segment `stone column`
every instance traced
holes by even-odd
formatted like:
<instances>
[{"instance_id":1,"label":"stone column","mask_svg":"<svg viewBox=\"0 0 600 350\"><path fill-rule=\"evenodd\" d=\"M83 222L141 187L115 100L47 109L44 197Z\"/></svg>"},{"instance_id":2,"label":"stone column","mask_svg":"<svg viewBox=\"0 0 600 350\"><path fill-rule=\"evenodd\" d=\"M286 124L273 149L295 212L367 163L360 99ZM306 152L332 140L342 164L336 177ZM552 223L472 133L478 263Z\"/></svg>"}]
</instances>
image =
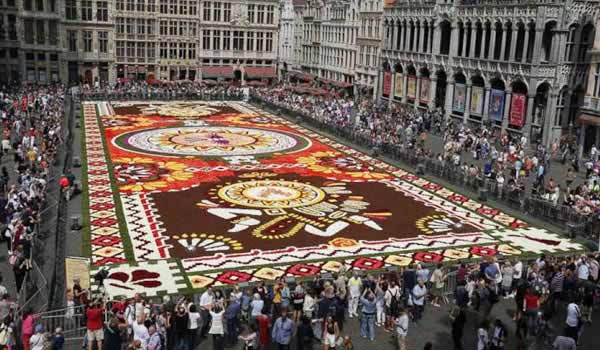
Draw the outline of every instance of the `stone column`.
<instances>
[{"instance_id":1,"label":"stone column","mask_svg":"<svg viewBox=\"0 0 600 350\"><path fill-rule=\"evenodd\" d=\"M556 106L557 104L558 94L551 90L549 93L549 96L546 108L543 129L542 142L545 147L549 148L552 141L551 136L552 131L554 123L552 116L559 119L559 117L555 112Z\"/></svg>"},{"instance_id":2,"label":"stone column","mask_svg":"<svg viewBox=\"0 0 600 350\"><path fill-rule=\"evenodd\" d=\"M506 47L507 41L507 29L508 29L504 24L502 27L502 38L500 55L499 60L504 60Z\"/></svg>"},{"instance_id":3,"label":"stone column","mask_svg":"<svg viewBox=\"0 0 600 350\"><path fill-rule=\"evenodd\" d=\"M428 35L429 33L429 39L428 44L429 48L428 52L431 53L433 53L433 48L435 29L435 25L433 20L430 22L428 22L429 30Z\"/></svg>"},{"instance_id":4,"label":"stone column","mask_svg":"<svg viewBox=\"0 0 600 350\"><path fill-rule=\"evenodd\" d=\"M429 97L428 108L431 110L435 108L435 100L437 85L437 78L438 77L434 76L430 79L429 93Z\"/></svg>"},{"instance_id":5,"label":"stone column","mask_svg":"<svg viewBox=\"0 0 600 350\"><path fill-rule=\"evenodd\" d=\"M505 92L505 103L504 107L502 125L502 129L506 130L508 128L509 122L509 114L510 110L511 100L512 89L508 88Z\"/></svg>"},{"instance_id":6,"label":"stone column","mask_svg":"<svg viewBox=\"0 0 600 350\"><path fill-rule=\"evenodd\" d=\"M392 75L391 84L390 94L388 100L388 108L391 107L394 96L395 79L396 79L395 71L395 67L392 67L391 72Z\"/></svg>"},{"instance_id":7,"label":"stone column","mask_svg":"<svg viewBox=\"0 0 600 350\"><path fill-rule=\"evenodd\" d=\"M421 75L419 74L417 74L416 83L416 90L414 102L414 106L415 110L417 110L419 105L420 96L421 80Z\"/></svg>"},{"instance_id":8,"label":"stone column","mask_svg":"<svg viewBox=\"0 0 600 350\"><path fill-rule=\"evenodd\" d=\"M578 147L578 155L579 159L582 159L584 149L586 134L586 130L588 126L586 124L582 124L581 127L580 137L580 141Z\"/></svg>"},{"instance_id":9,"label":"stone column","mask_svg":"<svg viewBox=\"0 0 600 350\"><path fill-rule=\"evenodd\" d=\"M374 101L381 101L382 92L383 88L383 79L384 71L380 63L380 66L378 70L378 73L376 77L376 81L374 85L375 86L374 90L375 90L373 95L374 97Z\"/></svg>"},{"instance_id":10,"label":"stone column","mask_svg":"<svg viewBox=\"0 0 600 350\"><path fill-rule=\"evenodd\" d=\"M471 27L471 31L470 29L471 35L470 46L469 50L468 57L474 58L475 56L476 38L477 34L476 27L472 22Z\"/></svg>"},{"instance_id":11,"label":"stone column","mask_svg":"<svg viewBox=\"0 0 600 350\"><path fill-rule=\"evenodd\" d=\"M490 44L489 49L487 53L487 59L493 60L494 58L495 47L495 43L497 32L495 26L490 28L491 35L490 36ZM494 25L493 23L492 26Z\"/></svg>"},{"instance_id":12,"label":"stone column","mask_svg":"<svg viewBox=\"0 0 600 350\"><path fill-rule=\"evenodd\" d=\"M445 101L445 119L447 120L452 112L452 101L454 90L454 80L448 80L447 83Z\"/></svg>"},{"instance_id":13,"label":"stone column","mask_svg":"<svg viewBox=\"0 0 600 350\"><path fill-rule=\"evenodd\" d=\"M394 50L398 49L396 47L398 32L398 27L395 22L391 28L391 33L389 41L388 46L390 49Z\"/></svg>"},{"instance_id":14,"label":"stone column","mask_svg":"<svg viewBox=\"0 0 600 350\"><path fill-rule=\"evenodd\" d=\"M480 47L481 45L479 56L480 59L485 59L483 58L487 57L487 53L485 49L486 47L486 41L487 33L490 32L485 25L486 24L482 24L482 33L481 42Z\"/></svg>"},{"instance_id":15,"label":"stone column","mask_svg":"<svg viewBox=\"0 0 600 350\"><path fill-rule=\"evenodd\" d=\"M537 64L539 64L540 61L542 56L541 47L542 49L542 41L543 29L537 28L536 27L535 34L536 32L535 37L534 47L532 55L532 63Z\"/></svg>"},{"instance_id":16,"label":"stone column","mask_svg":"<svg viewBox=\"0 0 600 350\"><path fill-rule=\"evenodd\" d=\"M491 87L487 86L485 88L484 101L483 108L484 106L483 112L482 121L486 121L489 120L489 104L491 92Z\"/></svg>"},{"instance_id":17,"label":"stone column","mask_svg":"<svg viewBox=\"0 0 600 350\"><path fill-rule=\"evenodd\" d=\"M407 87L408 75L405 71L402 75L403 81L403 90L402 103L405 104L407 103Z\"/></svg>"},{"instance_id":18,"label":"stone column","mask_svg":"<svg viewBox=\"0 0 600 350\"><path fill-rule=\"evenodd\" d=\"M420 22L419 35L420 33L419 37L420 37L418 46L416 51L419 52L426 52L425 45L425 28L426 26L424 22Z\"/></svg>"},{"instance_id":19,"label":"stone column","mask_svg":"<svg viewBox=\"0 0 600 350\"><path fill-rule=\"evenodd\" d=\"M433 35L432 48L431 52L434 54L439 54L440 52L440 40L441 32L439 26L434 23L432 23L433 29Z\"/></svg>"},{"instance_id":20,"label":"stone column","mask_svg":"<svg viewBox=\"0 0 600 350\"><path fill-rule=\"evenodd\" d=\"M405 47L406 41L406 37L407 27L405 24L405 22L401 22L400 24L401 32L400 36L401 34L400 50L402 51L406 51L406 45Z\"/></svg>"},{"instance_id":21,"label":"stone column","mask_svg":"<svg viewBox=\"0 0 600 350\"><path fill-rule=\"evenodd\" d=\"M525 27L525 32L524 39L522 56L520 61L521 63L525 63L527 60L527 54L529 47L529 29L527 25Z\"/></svg>"},{"instance_id":22,"label":"stone column","mask_svg":"<svg viewBox=\"0 0 600 350\"><path fill-rule=\"evenodd\" d=\"M512 30L511 46L510 48L509 57L509 61L516 61L515 53L516 51L516 47L518 35L518 27Z\"/></svg>"},{"instance_id":23,"label":"stone column","mask_svg":"<svg viewBox=\"0 0 600 350\"><path fill-rule=\"evenodd\" d=\"M451 40L450 53L449 51L450 56L457 56L458 50L458 43L459 37L458 39L459 34L458 25L454 24L451 29Z\"/></svg>"},{"instance_id":24,"label":"stone column","mask_svg":"<svg viewBox=\"0 0 600 350\"><path fill-rule=\"evenodd\" d=\"M530 135L531 125L533 121L533 110L535 94L528 94L527 105L527 109L525 123L522 130L524 136L525 136L529 139L530 139Z\"/></svg>"},{"instance_id":25,"label":"stone column","mask_svg":"<svg viewBox=\"0 0 600 350\"><path fill-rule=\"evenodd\" d=\"M472 84L469 80L466 85L466 93L465 106L465 110L463 114L463 120L466 124L470 116L470 110L471 96Z\"/></svg>"}]
</instances>

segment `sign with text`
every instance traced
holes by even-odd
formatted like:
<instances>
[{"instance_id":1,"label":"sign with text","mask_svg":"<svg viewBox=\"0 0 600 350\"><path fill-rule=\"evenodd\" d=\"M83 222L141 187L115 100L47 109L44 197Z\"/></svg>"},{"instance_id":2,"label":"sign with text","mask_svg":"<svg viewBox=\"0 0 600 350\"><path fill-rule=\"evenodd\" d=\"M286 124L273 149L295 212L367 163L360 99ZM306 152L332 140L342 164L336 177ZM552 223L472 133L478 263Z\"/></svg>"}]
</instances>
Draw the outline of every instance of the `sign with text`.
<instances>
[{"instance_id":1,"label":"sign with text","mask_svg":"<svg viewBox=\"0 0 600 350\"><path fill-rule=\"evenodd\" d=\"M489 111L489 115L490 119L497 121L502 121L503 117L504 105L505 92L502 90L492 89L490 94Z\"/></svg>"},{"instance_id":2,"label":"sign with text","mask_svg":"<svg viewBox=\"0 0 600 350\"><path fill-rule=\"evenodd\" d=\"M465 84L462 84L456 83L454 88L453 111L463 113L465 112L466 94L466 88Z\"/></svg>"},{"instance_id":3,"label":"sign with text","mask_svg":"<svg viewBox=\"0 0 600 350\"><path fill-rule=\"evenodd\" d=\"M383 96L388 97L390 96L391 90L392 73L390 72L384 72L383 89Z\"/></svg>"},{"instance_id":4,"label":"sign with text","mask_svg":"<svg viewBox=\"0 0 600 350\"><path fill-rule=\"evenodd\" d=\"M525 115L526 95L514 93L512 97L511 104L511 110L510 115L509 124L513 126L522 127L525 122Z\"/></svg>"}]
</instances>

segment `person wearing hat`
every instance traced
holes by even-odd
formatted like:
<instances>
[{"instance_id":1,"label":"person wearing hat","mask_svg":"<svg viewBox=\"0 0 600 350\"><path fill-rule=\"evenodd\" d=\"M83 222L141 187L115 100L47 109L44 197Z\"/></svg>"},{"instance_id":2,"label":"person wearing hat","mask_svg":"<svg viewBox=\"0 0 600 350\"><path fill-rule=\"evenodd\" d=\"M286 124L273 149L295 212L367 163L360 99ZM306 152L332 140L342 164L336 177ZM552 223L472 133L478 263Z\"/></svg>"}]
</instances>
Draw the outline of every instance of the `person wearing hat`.
<instances>
[{"instance_id":1,"label":"person wearing hat","mask_svg":"<svg viewBox=\"0 0 600 350\"><path fill-rule=\"evenodd\" d=\"M36 324L34 333L29 340L30 348L32 350L43 350L44 345L43 326L40 324Z\"/></svg>"}]
</instances>

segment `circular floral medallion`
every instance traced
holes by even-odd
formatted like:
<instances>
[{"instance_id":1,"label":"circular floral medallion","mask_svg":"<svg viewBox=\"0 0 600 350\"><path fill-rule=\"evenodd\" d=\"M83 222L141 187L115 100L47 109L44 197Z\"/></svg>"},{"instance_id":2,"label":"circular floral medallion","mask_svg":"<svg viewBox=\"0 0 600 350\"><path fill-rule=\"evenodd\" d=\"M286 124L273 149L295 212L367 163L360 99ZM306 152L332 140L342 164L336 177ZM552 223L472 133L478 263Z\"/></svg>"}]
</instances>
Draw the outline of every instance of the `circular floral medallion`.
<instances>
[{"instance_id":1,"label":"circular floral medallion","mask_svg":"<svg viewBox=\"0 0 600 350\"><path fill-rule=\"evenodd\" d=\"M218 193L219 197L231 203L243 206L261 208L291 208L311 205L322 201L326 194L320 189L311 185L297 182L273 180L261 180L259 181L250 181L237 183L226 186L220 189Z\"/></svg>"},{"instance_id":2,"label":"circular floral medallion","mask_svg":"<svg viewBox=\"0 0 600 350\"><path fill-rule=\"evenodd\" d=\"M309 141L297 135L276 131L250 128L207 126L184 126L146 130L123 134L114 139L114 143L121 148L135 152L171 156L213 156L217 157L228 156L255 155L267 154L275 152L290 151L301 149L309 145Z\"/></svg>"},{"instance_id":3,"label":"circular floral medallion","mask_svg":"<svg viewBox=\"0 0 600 350\"><path fill-rule=\"evenodd\" d=\"M201 103L192 103L178 102L180 103L151 104L142 108L141 109L142 114L149 115L158 114L156 115L183 118L202 117L211 115L219 112L219 108L215 108Z\"/></svg>"}]
</instances>

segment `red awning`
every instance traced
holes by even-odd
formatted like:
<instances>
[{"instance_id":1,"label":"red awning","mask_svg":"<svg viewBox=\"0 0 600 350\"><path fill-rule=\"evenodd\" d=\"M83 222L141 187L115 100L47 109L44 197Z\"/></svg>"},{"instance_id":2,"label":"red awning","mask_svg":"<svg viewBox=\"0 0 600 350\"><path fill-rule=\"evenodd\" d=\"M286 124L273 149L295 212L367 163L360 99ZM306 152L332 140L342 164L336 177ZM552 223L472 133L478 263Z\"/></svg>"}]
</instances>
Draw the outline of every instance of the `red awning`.
<instances>
[{"instance_id":1,"label":"red awning","mask_svg":"<svg viewBox=\"0 0 600 350\"><path fill-rule=\"evenodd\" d=\"M315 79L316 77L316 76L311 74L300 72L294 72L294 77L297 79L307 81L311 81Z\"/></svg>"},{"instance_id":2,"label":"red awning","mask_svg":"<svg viewBox=\"0 0 600 350\"><path fill-rule=\"evenodd\" d=\"M266 86L267 84L267 82L258 80L254 80L246 83L246 85L251 86Z\"/></svg>"},{"instance_id":3,"label":"red awning","mask_svg":"<svg viewBox=\"0 0 600 350\"><path fill-rule=\"evenodd\" d=\"M263 79L275 78L276 76L276 71L275 67L257 67L251 66L249 67L245 67L245 72L248 78L258 78Z\"/></svg>"},{"instance_id":4,"label":"red awning","mask_svg":"<svg viewBox=\"0 0 600 350\"><path fill-rule=\"evenodd\" d=\"M229 66L206 66L201 68L202 76L203 80L205 78L233 78L233 67Z\"/></svg>"},{"instance_id":5,"label":"red awning","mask_svg":"<svg viewBox=\"0 0 600 350\"><path fill-rule=\"evenodd\" d=\"M337 87L343 88L347 88L352 86L352 84L341 81L324 79L325 78L320 78L321 81L325 84L326 84Z\"/></svg>"},{"instance_id":6,"label":"red awning","mask_svg":"<svg viewBox=\"0 0 600 350\"><path fill-rule=\"evenodd\" d=\"M589 125L600 126L600 116L591 115L587 114L582 114L577 118L578 123L586 125Z\"/></svg>"}]
</instances>

